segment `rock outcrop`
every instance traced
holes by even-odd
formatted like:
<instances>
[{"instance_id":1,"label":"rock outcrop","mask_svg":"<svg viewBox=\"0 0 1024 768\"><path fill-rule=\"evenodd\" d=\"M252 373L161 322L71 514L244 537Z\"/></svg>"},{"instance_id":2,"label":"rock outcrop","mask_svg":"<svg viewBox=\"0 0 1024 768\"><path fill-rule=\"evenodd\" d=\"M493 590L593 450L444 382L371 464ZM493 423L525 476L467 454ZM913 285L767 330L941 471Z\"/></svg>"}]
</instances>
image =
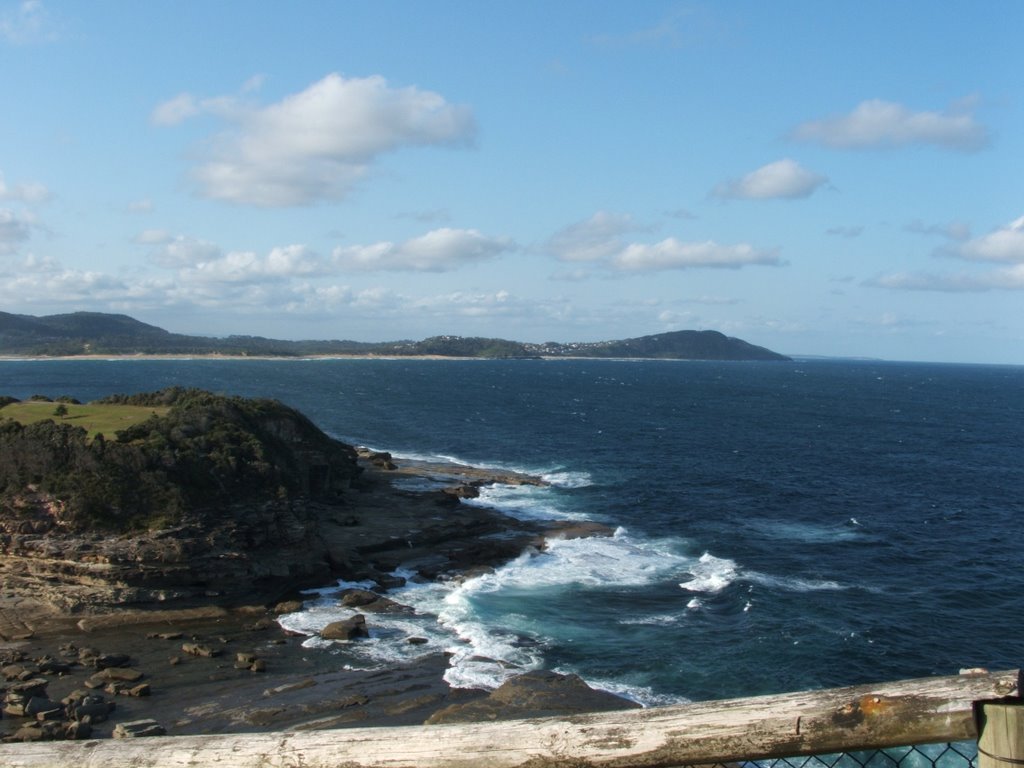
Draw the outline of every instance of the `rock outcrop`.
<instances>
[{"instance_id":1,"label":"rock outcrop","mask_svg":"<svg viewBox=\"0 0 1024 768\"><path fill-rule=\"evenodd\" d=\"M564 675L550 671L534 671L510 678L486 697L463 704L452 705L433 714L425 723L434 724L548 717L587 712L611 711L641 707L636 703L605 691L593 689L576 675Z\"/></svg>"},{"instance_id":2,"label":"rock outcrop","mask_svg":"<svg viewBox=\"0 0 1024 768\"><path fill-rule=\"evenodd\" d=\"M177 610L199 606L271 603L305 587L321 586L336 578L375 580L382 590L403 582L391 573L403 565L427 579L503 562L519 555L528 546L542 546L541 528L463 502L489 483L544 483L538 478L501 471L417 463L399 468L390 455L357 450L327 437L302 415L276 402L227 398L196 391L174 389L107 401L116 404L171 406L167 417L153 417L109 439L87 439L84 430L50 421L31 428L0 418L0 607L28 599L64 612L88 615L116 608ZM0 638L32 630L10 621L0 609ZM391 481L413 476L422 489L406 491Z\"/></svg>"}]
</instances>

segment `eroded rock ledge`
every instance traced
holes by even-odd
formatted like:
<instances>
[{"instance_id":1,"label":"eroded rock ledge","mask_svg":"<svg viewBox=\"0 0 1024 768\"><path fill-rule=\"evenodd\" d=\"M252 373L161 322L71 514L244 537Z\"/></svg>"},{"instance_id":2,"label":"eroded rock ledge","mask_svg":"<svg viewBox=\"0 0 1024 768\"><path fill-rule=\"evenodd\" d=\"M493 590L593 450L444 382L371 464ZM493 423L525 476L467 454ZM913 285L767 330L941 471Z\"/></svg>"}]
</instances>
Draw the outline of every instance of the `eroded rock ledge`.
<instances>
[{"instance_id":1,"label":"eroded rock ledge","mask_svg":"<svg viewBox=\"0 0 1024 768\"><path fill-rule=\"evenodd\" d=\"M105 406L153 409L153 416L105 439L61 419L26 425L0 417L0 640L30 636L39 621L59 615L78 618L117 611L170 611L257 604L270 605L302 588L323 586L334 579L374 580L382 591L399 585L391 574L401 565L427 580L475 572L513 559L529 547L542 549L548 536L612 535L610 529L596 524L524 522L467 501L491 483L544 485L541 477L502 470L395 459L390 454L351 447L328 437L303 415L275 401L225 397L201 391L173 388L159 392L97 401Z\"/></svg>"}]
</instances>

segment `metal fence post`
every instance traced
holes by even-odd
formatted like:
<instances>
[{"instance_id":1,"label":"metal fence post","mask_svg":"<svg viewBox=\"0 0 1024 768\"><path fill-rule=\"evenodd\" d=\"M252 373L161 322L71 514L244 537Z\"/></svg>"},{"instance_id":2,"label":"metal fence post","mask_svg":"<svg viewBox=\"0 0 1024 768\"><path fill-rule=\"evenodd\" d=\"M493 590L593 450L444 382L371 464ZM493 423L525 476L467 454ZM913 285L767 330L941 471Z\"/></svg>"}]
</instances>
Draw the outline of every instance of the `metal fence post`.
<instances>
[{"instance_id":1,"label":"metal fence post","mask_svg":"<svg viewBox=\"0 0 1024 768\"><path fill-rule=\"evenodd\" d=\"M1024 702L980 702L977 709L978 731L978 768L1019 768L1024 765Z\"/></svg>"}]
</instances>

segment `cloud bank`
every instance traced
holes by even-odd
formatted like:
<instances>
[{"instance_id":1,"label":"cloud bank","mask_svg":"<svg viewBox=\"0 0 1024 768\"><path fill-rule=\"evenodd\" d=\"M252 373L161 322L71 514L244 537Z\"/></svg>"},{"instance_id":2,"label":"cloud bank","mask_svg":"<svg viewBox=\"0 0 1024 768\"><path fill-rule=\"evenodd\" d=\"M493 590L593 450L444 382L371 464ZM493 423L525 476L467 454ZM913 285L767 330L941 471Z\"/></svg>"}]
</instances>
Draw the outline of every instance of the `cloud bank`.
<instances>
[{"instance_id":1,"label":"cloud bank","mask_svg":"<svg viewBox=\"0 0 1024 768\"><path fill-rule=\"evenodd\" d=\"M843 149L889 148L916 145L931 145L946 149L962 151L977 151L989 145L990 139L987 129L975 121L972 115L962 111L941 113L924 111L915 112L898 103L875 99L861 102L848 114L803 123L792 131L792 139Z\"/></svg>"},{"instance_id":2,"label":"cloud bank","mask_svg":"<svg viewBox=\"0 0 1024 768\"><path fill-rule=\"evenodd\" d=\"M266 207L296 206L344 198L354 184L366 176L378 156L408 146L466 146L473 142L477 128L470 108L448 103L440 94L412 87L394 88L382 77L348 78L332 73L302 91L267 106L254 107L233 98L198 100L185 92L155 107L150 120L159 125L174 125L201 113L214 115L229 123L231 127L210 139L200 163L190 172L201 196L237 203Z\"/></svg>"},{"instance_id":3,"label":"cloud bank","mask_svg":"<svg viewBox=\"0 0 1024 768\"><path fill-rule=\"evenodd\" d=\"M981 292L995 290L1024 290L1024 215L1008 224L982 236L966 240L953 247L939 250L939 255L956 257L965 261L1010 264L1006 267L977 273L952 273L904 272L884 275L877 278L870 284L891 289L950 292Z\"/></svg>"},{"instance_id":4,"label":"cloud bank","mask_svg":"<svg viewBox=\"0 0 1024 768\"><path fill-rule=\"evenodd\" d=\"M724 245L714 241L686 242L670 237L653 244L625 242L624 235L644 230L629 215L600 211L587 219L570 225L551 236L546 245L546 250L562 261L592 263L619 271L638 272L651 272L699 268L738 268L751 265L777 265L781 263L776 249L759 249L747 243Z\"/></svg>"}]
</instances>

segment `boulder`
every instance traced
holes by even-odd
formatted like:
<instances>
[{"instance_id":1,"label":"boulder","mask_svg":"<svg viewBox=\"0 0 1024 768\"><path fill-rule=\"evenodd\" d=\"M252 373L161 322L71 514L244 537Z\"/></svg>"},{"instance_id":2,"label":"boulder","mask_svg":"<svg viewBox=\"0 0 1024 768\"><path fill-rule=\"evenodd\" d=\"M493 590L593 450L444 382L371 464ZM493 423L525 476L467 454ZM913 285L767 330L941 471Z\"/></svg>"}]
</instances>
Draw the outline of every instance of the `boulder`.
<instances>
[{"instance_id":1,"label":"boulder","mask_svg":"<svg viewBox=\"0 0 1024 768\"><path fill-rule=\"evenodd\" d=\"M165 729L152 719L144 719L135 721L120 723L115 726L112 734L113 738L132 738L165 735Z\"/></svg>"},{"instance_id":2,"label":"boulder","mask_svg":"<svg viewBox=\"0 0 1024 768\"><path fill-rule=\"evenodd\" d=\"M340 605L347 607L357 607L364 606L379 599L380 595L375 592L369 590L354 588L344 589L340 594Z\"/></svg>"},{"instance_id":3,"label":"boulder","mask_svg":"<svg viewBox=\"0 0 1024 768\"><path fill-rule=\"evenodd\" d=\"M408 606L403 605L369 590L355 589L346 589L341 594L340 604L345 607L358 607L365 611L373 613L410 613L414 610Z\"/></svg>"},{"instance_id":4,"label":"boulder","mask_svg":"<svg viewBox=\"0 0 1024 768\"><path fill-rule=\"evenodd\" d=\"M221 651L208 645L197 643L184 643L182 646L182 651L190 655L201 657L210 658L221 655Z\"/></svg>"},{"instance_id":5,"label":"boulder","mask_svg":"<svg viewBox=\"0 0 1024 768\"><path fill-rule=\"evenodd\" d=\"M330 623L321 631L320 635L323 639L332 640L351 640L357 638L365 638L369 637L369 633L366 627L365 618L362 614L356 614L350 618L343 620Z\"/></svg>"},{"instance_id":6,"label":"boulder","mask_svg":"<svg viewBox=\"0 0 1024 768\"><path fill-rule=\"evenodd\" d=\"M486 698L462 704L456 704L435 712L426 722L432 724L564 716L571 714L639 708L639 704L607 692L593 689L576 675L564 675L549 671L534 671L510 678Z\"/></svg>"}]
</instances>

